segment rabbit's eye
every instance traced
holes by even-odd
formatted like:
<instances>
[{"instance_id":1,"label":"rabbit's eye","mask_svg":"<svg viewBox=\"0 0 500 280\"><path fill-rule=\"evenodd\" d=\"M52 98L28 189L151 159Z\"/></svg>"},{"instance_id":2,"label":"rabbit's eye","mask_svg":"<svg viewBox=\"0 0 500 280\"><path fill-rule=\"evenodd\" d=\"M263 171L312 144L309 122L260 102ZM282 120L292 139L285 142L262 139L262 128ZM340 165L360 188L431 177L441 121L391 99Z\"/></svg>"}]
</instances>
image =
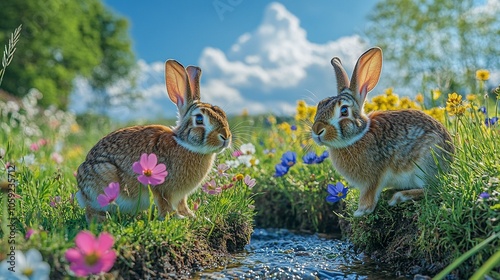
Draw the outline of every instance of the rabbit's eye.
<instances>
[{"instance_id":1,"label":"rabbit's eye","mask_svg":"<svg viewBox=\"0 0 500 280\"><path fill-rule=\"evenodd\" d=\"M195 114L195 123L198 125L203 125L203 116L201 114L197 114L196 116Z\"/></svg>"},{"instance_id":2,"label":"rabbit's eye","mask_svg":"<svg viewBox=\"0 0 500 280\"><path fill-rule=\"evenodd\" d=\"M344 105L343 105L340 110L341 116L344 117L348 116L348 106Z\"/></svg>"}]
</instances>

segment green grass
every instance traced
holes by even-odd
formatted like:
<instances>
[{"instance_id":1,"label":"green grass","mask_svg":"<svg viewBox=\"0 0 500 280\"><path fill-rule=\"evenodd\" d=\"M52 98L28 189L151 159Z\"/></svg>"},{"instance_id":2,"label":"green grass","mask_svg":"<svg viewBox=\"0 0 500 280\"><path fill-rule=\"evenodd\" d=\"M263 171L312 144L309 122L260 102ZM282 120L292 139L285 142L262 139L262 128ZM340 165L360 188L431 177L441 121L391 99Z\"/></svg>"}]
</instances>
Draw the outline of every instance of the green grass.
<instances>
[{"instance_id":1,"label":"green grass","mask_svg":"<svg viewBox=\"0 0 500 280\"><path fill-rule=\"evenodd\" d=\"M228 171L230 177L217 179L219 183L235 183L233 187L217 195L208 195L200 189L190 197L189 203L191 208L198 203L195 219L180 219L168 217L163 221L150 219L147 210L135 217L114 215L101 224L87 225L83 210L73 198L73 194L77 191L76 180L73 174L92 146L101 138L119 126L104 119L93 116L82 116L77 119L72 114L59 111L49 111L37 107L38 94L34 92L25 98L20 106L0 102L0 124L9 126L9 132L0 134L0 148L6 152L0 160L0 182L8 182L8 173L4 166L9 163L11 170L15 168L16 187L14 193L20 197L15 199L15 208L7 209L7 201L11 192L6 189L0 193L3 207L1 221L0 260L5 258L10 250L9 238L11 231L8 210L13 210L14 220L13 242L17 250L26 251L30 248L38 249L52 268L51 280L70 275L69 264L64 257L65 250L75 246L74 240L77 233L83 230L89 230L97 235L101 232L109 232L115 239L114 249L118 252L118 257L110 275L119 275L125 278L140 278L157 276L161 273L188 273L193 269L221 264L229 252L241 251L248 242L252 229L254 212L252 191L241 181L233 182L232 178L236 173L251 174L254 169L243 167ZM54 159L54 153L61 155L64 161L58 164ZM25 234L30 228L36 231L27 241ZM220 162L231 155L225 152L217 157ZM36 151L30 148L33 143L42 143ZM167 121L168 126L174 121Z\"/></svg>"}]
</instances>

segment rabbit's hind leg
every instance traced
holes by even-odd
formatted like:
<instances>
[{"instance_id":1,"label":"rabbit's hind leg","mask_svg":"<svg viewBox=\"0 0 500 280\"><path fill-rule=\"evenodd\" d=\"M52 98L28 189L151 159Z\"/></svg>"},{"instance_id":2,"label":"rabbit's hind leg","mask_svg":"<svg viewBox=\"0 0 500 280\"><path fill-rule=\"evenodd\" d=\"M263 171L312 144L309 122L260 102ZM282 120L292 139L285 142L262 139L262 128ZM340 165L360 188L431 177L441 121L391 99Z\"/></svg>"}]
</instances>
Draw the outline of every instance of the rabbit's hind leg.
<instances>
[{"instance_id":1,"label":"rabbit's hind leg","mask_svg":"<svg viewBox=\"0 0 500 280\"><path fill-rule=\"evenodd\" d=\"M415 189L405 190L399 191L393 194L392 198L389 200L388 204L391 206L395 206L396 204L410 200L414 200L422 198L424 194L424 189Z\"/></svg>"}]
</instances>

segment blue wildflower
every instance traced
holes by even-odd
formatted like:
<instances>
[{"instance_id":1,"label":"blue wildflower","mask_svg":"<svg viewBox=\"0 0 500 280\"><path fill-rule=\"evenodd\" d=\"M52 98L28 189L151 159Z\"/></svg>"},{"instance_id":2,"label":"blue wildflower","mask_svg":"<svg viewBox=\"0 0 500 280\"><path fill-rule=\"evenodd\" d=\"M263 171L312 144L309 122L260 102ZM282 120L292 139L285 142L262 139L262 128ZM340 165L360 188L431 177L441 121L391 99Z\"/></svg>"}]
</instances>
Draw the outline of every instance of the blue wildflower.
<instances>
[{"instance_id":1,"label":"blue wildflower","mask_svg":"<svg viewBox=\"0 0 500 280\"><path fill-rule=\"evenodd\" d=\"M297 130L297 126L295 125L291 125L290 129L293 131L296 131Z\"/></svg>"},{"instance_id":2,"label":"blue wildflower","mask_svg":"<svg viewBox=\"0 0 500 280\"><path fill-rule=\"evenodd\" d=\"M495 125L498 121L498 117L494 117L490 118L486 118L485 120L485 124L487 127Z\"/></svg>"},{"instance_id":3,"label":"blue wildflower","mask_svg":"<svg viewBox=\"0 0 500 280\"><path fill-rule=\"evenodd\" d=\"M485 106L483 106L479 108L479 111L484 114L486 115L487 111Z\"/></svg>"},{"instance_id":4,"label":"blue wildflower","mask_svg":"<svg viewBox=\"0 0 500 280\"><path fill-rule=\"evenodd\" d=\"M488 199L490 196L488 192L482 192L479 196L480 199Z\"/></svg>"},{"instance_id":5,"label":"blue wildflower","mask_svg":"<svg viewBox=\"0 0 500 280\"><path fill-rule=\"evenodd\" d=\"M329 202L333 203L337 202L346 197L346 196L348 192L348 188L344 186L341 182L337 182L336 185L328 184L327 188L328 194L326 201Z\"/></svg>"},{"instance_id":6,"label":"blue wildflower","mask_svg":"<svg viewBox=\"0 0 500 280\"><path fill-rule=\"evenodd\" d=\"M324 151L321 155L317 157L316 162L317 164L318 162L318 164L323 162L325 159L329 157L329 153L328 151Z\"/></svg>"},{"instance_id":7,"label":"blue wildflower","mask_svg":"<svg viewBox=\"0 0 500 280\"><path fill-rule=\"evenodd\" d=\"M288 166L285 166L280 163L275 166L275 171L276 171L274 175L275 177L279 177L283 176L288 172L289 168Z\"/></svg>"},{"instance_id":8,"label":"blue wildflower","mask_svg":"<svg viewBox=\"0 0 500 280\"><path fill-rule=\"evenodd\" d=\"M301 158L305 164L312 164L316 163L318 159L317 155L313 152L309 152Z\"/></svg>"},{"instance_id":9,"label":"blue wildflower","mask_svg":"<svg viewBox=\"0 0 500 280\"><path fill-rule=\"evenodd\" d=\"M281 158L281 165L289 167L293 166L296 162L296 153L291 151L288 151L284 153Z\"/></svg>"}]
</instances>

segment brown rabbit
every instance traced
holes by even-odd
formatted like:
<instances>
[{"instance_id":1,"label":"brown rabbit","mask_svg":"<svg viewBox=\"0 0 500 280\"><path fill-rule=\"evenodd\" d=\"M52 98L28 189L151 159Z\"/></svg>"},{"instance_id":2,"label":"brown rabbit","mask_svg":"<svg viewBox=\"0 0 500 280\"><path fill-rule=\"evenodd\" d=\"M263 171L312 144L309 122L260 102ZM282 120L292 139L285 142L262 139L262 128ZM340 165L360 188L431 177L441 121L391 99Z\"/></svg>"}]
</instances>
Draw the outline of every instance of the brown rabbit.
<instances>
[{"instance_id":1,"label":"brown rabbit","mask_svg":"<svg viewBox=\"0 0 500 280\"><path fill-rule=\"evenodd\" d=\"M89 222L95 218L99 221L104 220L106 211L112 212L116 210L114 205L101 207L97 201L98 196L112 182L119 182L120 192L116 202L122 213L133 213L138 210L148 209L149 203L149 193L147 188L139 182L132 168L133 163L138 161L143 153L156 154L159 163L165 164L168 174L164 182L152 188L155 202L158 209L160 218L175 210L178 216L195 216L187 204L187 197L199 186L210 170L216 155L231 144L231 134L225 112L218 107L200 101L200 90L199 83L202 69L192 66L184 67L175 60L167 60L165 66L166 87L170 99L179 109L176 127L171 128L160 125L135 126L121 129L111 133L100 140L90 151L85 160L79 167L77 173L78 192L76 196L79 202L86 210L86 217Z\"/></svg>"},{"instance_id":2,"label":"brown rabbit","mask_svg":"<svg viewBox=\"0 0 500 280\"><path fill-rule=\"evenodd\" d=\"M312 130L312 137L317 144L329 147L331 160L336 170L347 180L350 185L360 190L359 206L353 215L359 217L373 212L383 188L388 186L401 190L395 193L389 202L392 206L400 202L421 197L423 193L423 188L436 178L439 169L444 170L448 169L454 150L450 135L442 124L419 110L380 111L372 112L368 116L364 114L363 106L367 95L378 83L382 66L382 50L376 47L365 52L358 60L350 82L339 58L334 57L331 62L336 74L338 95L326 98L319 102Z\"/></svg>"}]
</instances>

